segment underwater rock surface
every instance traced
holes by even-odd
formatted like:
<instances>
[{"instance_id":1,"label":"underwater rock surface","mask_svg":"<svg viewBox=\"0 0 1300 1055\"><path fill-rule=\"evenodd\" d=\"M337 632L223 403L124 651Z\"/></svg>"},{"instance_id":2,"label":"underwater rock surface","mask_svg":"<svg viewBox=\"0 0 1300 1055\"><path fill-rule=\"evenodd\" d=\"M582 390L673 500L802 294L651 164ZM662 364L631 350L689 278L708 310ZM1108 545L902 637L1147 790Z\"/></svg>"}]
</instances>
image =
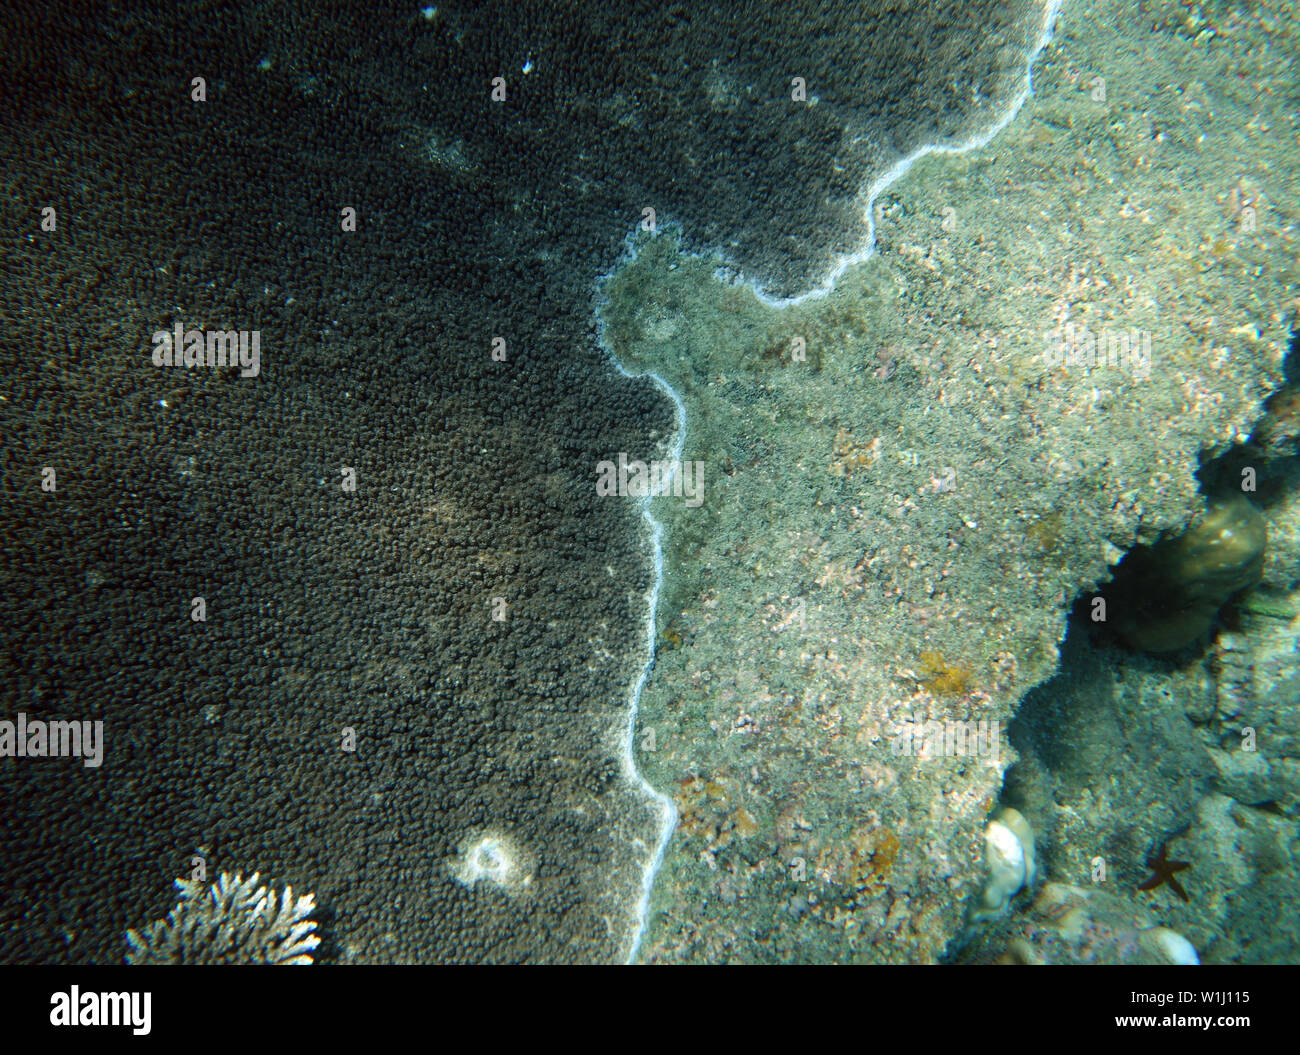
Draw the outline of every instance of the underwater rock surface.
<instances>
[{"instance_id":1,"label":"underwater rock surface","mask_svg":"<svg viewBox=\"0 0 1300 1055\"><path fill-rule=\"evenodd\" d=\"M1035 965L1117 965L1121 964L1190 965L1200 962L1195 947L1184 937L1171 929L1157 925L1150 915L1110 892L1051 882L1043 887L1029 909L1015 917L991 927L963 952L960 963Z\"/></svg>"},{"instance_id":2,"label":"underwater rock surface","mask_svg":"<svg viewBox=\"0 0 1300 1055\"><path fill-rule=\"evenodd\" d=\"M699 509L665 498L652 505L665 526L668 575L656 666L642 702L642 726L656 734L637 760L653 784L673 791L682 818L653 895L654 919L643 954L648 961L923 961L941 958L981 886L982 833L1013 751L918 754L913 729L1008 722L1023 694L1054 672L1074 596L1104 580L1127 548L1181 531L1202 506L1196 474L1202 455L1246 439L1281 375L1293 273L1296 175L1283 147L1297 119L1261 85L1280 93L1286 72L1278 51L1249 47L1246 37L1288 32L1266 16L1209 47L1194 45L1177 23L1151 22L1124 4L1071 4L1035 69L1035 95L993 142L966 154L922 158L875 202L877 255L845 273L830 294L778 310L715 278L716 261L681 256L669 237L647 238L606 287L605 339L629 370L654 370L682 395L689 428L685 452L717 466ZM1246 232L1240 218L1241 186L1269 218Z\"/></svg>"}]
</instances>

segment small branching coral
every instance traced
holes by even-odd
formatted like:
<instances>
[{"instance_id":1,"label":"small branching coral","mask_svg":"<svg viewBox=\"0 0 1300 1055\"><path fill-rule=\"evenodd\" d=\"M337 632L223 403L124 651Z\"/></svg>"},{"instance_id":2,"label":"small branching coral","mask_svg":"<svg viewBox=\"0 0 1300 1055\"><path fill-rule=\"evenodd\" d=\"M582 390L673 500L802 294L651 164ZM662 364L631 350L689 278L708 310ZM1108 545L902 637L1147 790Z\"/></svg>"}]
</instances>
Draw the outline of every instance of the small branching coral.
<instances>
[{"instance_id":1,"label":"small branching coral","mask_svg":"<svg viewBox=\"0 0 1300 1055\"><path fill-rule=\"evenodd\" d=\"M156 920L142 931L128 930L125 934L130 947L126 957L128 964L310 964L320 939L314 934L316 923L309 918L315 907L313 894L296 897L288 884L280 895L259 884L259 872L246 879L223 872L216 884L206 889L198 880L175 880L181 898L165 920Z\"/></svg>"}]
</instances>

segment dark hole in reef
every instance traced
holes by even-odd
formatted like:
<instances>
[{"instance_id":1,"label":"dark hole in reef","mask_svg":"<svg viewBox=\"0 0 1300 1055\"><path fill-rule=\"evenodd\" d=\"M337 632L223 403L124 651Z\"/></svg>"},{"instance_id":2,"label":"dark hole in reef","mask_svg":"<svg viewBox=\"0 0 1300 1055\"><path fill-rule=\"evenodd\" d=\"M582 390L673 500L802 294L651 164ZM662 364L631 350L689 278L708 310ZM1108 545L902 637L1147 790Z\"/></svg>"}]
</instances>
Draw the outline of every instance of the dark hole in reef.
<instances>
[{"instance_id":1,"label":"dark hole in reef","mask_svg":"<svg viewBox=\"0 0 1300 1055\"><path fill-rule=\"evenodd\" d=\"M1116 569L1112 582L1092 598L1083 598L1087 621L1130 649L1158 654L1171 653L1205 644L1218 624L1219 613L1234 596L1260 582L1268 533L1264 518L1244 493L1222 492L1209 495L1206 511L1182 533L1130 551Z\"/></svg>"},{"instance_id":2,"label":"dark hole in reef","mask_svg":"<svg viewBox=\"0 0 1300 1055\"><path fill-rule=\"evenodd\" d=\"M1116 568L1112 581L1100 593L1081 597L1071 618L1090 627L1098 644L1119 644L1138 651L1171 655L1207 645L1218 625L1234 625L1233 600L1261 581L1268 531L1262 513L1300 485L1300 331L1292 331L1283 367L1284 384L1265 402L1266 411L1249 440L1204 461L1197 473L1208 508L1181 533L1147 546L1134 546Z\"/></svg>"}]
</instances>

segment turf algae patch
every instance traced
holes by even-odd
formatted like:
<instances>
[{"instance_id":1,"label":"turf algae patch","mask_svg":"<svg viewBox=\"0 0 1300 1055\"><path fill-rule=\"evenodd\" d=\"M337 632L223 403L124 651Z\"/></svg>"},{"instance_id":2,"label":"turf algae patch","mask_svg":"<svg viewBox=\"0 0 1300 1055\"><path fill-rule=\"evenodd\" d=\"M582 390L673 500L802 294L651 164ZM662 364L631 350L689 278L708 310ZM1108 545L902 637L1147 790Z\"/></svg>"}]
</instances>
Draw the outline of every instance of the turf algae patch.
<instances>
[{"instance_id":1,"label":"turf algae patch","mask_svg":"<svg viewBox=\"0 0 1300 1055\"><path fill-rule=\"evenodd\" d=\"M1248 20L1209 48L1112 3L1068 7L1062 36L1039 57L1035 96L992 144L964 155L925 157L874 203L878 251L824 297L777 310L712 275L719 261L680 254L670 234L647 240L606 286L605 335L615 357L630 369L653 370L681 395L687 415L687 454L709 465L707 499L697 510L664 498L651 503L665 530L666 576L655 670L642 698L641 727L654 733L637 758L653 785L673 790L681 818L654 891L646 960L931 960L943 954L980 882L981 831L1013 752L916 751L912 728L1007 721L1023 693L1053 673L1071 599L1103 579L1126 547L1181 528L1201 506L1194 474L1201 454L1246 436L1276 383L1294 307L1294 116L1287 109L1281 30ZM963 672L940 684L935 670Z\"/></svg>"}]
</instances>

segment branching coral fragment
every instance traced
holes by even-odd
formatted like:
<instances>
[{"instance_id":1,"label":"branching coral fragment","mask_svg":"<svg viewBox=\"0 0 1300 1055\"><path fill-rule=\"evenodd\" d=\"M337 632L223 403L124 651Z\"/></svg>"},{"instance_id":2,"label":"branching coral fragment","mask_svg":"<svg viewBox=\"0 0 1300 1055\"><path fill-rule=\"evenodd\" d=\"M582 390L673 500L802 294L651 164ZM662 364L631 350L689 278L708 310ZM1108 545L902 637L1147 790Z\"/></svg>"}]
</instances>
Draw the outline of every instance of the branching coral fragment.
<instances>
[{"instance_id":1,"label":"branching coral fragment","mask_svg":"<svg viewBox=\"0 0 1300 1055\"><path fill-rule=\"evenodd\" d=\"M255 873L248 879L222 872L216 884L206 889L198 880L175 880L181 898L165 920L156 920L142 931L128 930L125 935L130 948L126 957L128 964L310 964L320 939L314 933L317 923L309 917L316 907L312 894L296 897L288 884L279 895L258 883L261 874Z\"/></svg>"}]
</instances>

